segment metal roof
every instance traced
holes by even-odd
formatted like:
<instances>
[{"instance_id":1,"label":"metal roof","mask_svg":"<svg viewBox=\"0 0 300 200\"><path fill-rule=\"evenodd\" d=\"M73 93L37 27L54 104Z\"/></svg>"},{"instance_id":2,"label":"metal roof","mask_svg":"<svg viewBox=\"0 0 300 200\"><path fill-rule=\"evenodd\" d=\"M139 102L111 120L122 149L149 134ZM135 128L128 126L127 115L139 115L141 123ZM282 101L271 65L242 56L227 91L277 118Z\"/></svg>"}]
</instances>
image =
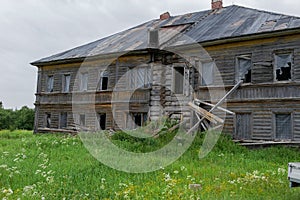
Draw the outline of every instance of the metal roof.
<instances>
[{"instance_id":1,"label":"metal roof","mask_svg":"<svg viewBox=\"0 0 300 200\"><path fill-rule=\"evenodd\" d=\"M300 28L300 18L286 15L269 12L233 5L214 11L209 10L177 16L170 17L169 19L163 20L156 19L102 39L93 42L46 58L33 62L32 65L43 65L51 62L76 59L99 55L138 50L143 50L148 48L148 29L159 29L159 38L160 44L170 43L169 46L185 45L191 43L191 40L199 43L227 38L231 38L255 34Z\"/></svg>"}]
</instances>

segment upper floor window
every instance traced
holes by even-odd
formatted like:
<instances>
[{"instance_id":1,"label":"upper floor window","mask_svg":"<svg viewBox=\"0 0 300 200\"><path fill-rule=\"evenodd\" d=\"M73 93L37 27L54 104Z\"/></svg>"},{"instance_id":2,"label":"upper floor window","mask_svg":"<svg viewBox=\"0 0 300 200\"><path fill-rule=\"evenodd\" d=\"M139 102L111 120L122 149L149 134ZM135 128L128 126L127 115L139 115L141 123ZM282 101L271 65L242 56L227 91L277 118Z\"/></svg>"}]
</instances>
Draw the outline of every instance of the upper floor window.
<instances>
[{"instance_id":1,"label":"upper floor window","mask_svg":"<svg viewBox=\"0 0 300 200\"><path fill-rule=\"evenodd\" d=\"M69 92L70 90L70 82L71 78L70 74L67 74L63 76L63 84L62 82L63 86L63 92Z\"/></svg>"},{"instance_id":2,"label":"upper floor window","mask_svg":"<svg viewBox=\"0 0 300 200\"><path fill-rule=\"evenodd\" d=\"M291 53L275 53L274 58L275 79L275 81L290 81L292 78L292 72L293 54Z\"/></svg>"},{"instance_id":3,"label":"upper floor window","mask_svg":"<svg viewBox=\"0 0 300 200\"><path fill-rule=\"evenodd\" d=\"M88 89L88 73L81 73L80 76L80 91L87 91Z\"/></svg>"},{"instance_id":4,"label":"upper floor window","mask_svg":"<svg viewBox=\"0 0 300 200\"><path fill-rule=\"evenodd\" d=\"M203 62L200 70L201 76L200 74L201 80L201 85L204 86L212 85L214 81L214 69L215 63L213 62Z\"/></svg>"},{"instance_id":5,"label":"upper floor window","mask_svg":"<svg viewBox=\"0 0 300 200\"><path fill-rule=\"evenodd\" d=\"M136 67L128 70L128 89L149 88L151 86L152 82L152 77L151 68L147 67Z\"/></svg>"},{"instance_id":6,"label":"upper floor window","mask_svg":"<svg viewBox=\"0 0 300 200\"><path fill-rule=\"evenodd\" d=\"M103 72L101 72L100 75L99 90L102 91L108 90L109 73L110 72L105 71Z\"/></svg>"},{"instance_id":7,"label":"upper floor window","mask_svg":"<svg viewBox=\"0 0 300 200\"><path fill-rule=\"evenodd\" d=\"M237 57L236 58L236 82L243 80L245 84L246 83L251 83L252 79L251 77L252 67L251 55L242 55Z\"/></svg>"},{"instance_id":8,"label":"upper floor window","mask_svg":"<svg viewBox=\"0 0 300 200\"><path fill-rule=\"evenodd\" d=\"M184 67L174 67L173 70L173 90L175 94L183 94L184 90L184 82L185 84L184 77Z\"/></svg>"},{"instance_id":9,"label":"upper floor window","mask_svg":"<svg viewBox=\"0 0 300 200\"><path fill-rule=\"evenodd\" d=\"M53 75L49 75L51 76L48 76L47 81L47 92L53 92L54 80L54 79Z\"/></svg>"}]
</instances>

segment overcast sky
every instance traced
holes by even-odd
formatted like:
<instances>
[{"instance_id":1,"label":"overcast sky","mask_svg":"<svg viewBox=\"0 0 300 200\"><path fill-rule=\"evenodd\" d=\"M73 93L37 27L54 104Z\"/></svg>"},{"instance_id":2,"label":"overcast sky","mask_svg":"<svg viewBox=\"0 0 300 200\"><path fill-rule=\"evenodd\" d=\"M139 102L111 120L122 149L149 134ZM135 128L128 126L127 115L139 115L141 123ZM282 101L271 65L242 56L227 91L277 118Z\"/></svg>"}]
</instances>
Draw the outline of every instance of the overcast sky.
<instances>
[{"instance_id":1,"label":"overcast sky","mask_svg":"<svg viewBox=\"0 0 300 200\"><path fill-rule=\"evenodd\" d=\"M211 0L0 0L0 59L1 63L0 68L0 99L3 103L5 108L20 108L25 105L30 107L34 107L35 94L36 88L36 68L28 63L101 38L126 29L152 19L158 18L161 13L168 11L173 15L184 14L186 13L210 9ZM249 7L292 15L300 16L300 1L294 0L223 0L225 6L234 4Z\"/></svg>"}]
</instances>

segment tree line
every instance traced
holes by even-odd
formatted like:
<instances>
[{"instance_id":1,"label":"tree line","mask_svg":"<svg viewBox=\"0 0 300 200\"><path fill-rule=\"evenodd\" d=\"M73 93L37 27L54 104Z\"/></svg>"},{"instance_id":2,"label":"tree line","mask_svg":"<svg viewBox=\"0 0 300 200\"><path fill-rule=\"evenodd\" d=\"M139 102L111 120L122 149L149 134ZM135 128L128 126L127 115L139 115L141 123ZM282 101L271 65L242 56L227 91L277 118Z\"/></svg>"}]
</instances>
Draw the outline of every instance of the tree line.
<instances>
[{"instance_id":1,"label":"tree line","mask_svg":"<svg viewBox=\"0 0 300 200\"><path fill-rule=\"evenodd\" d=\"M12 110L14 109L5 109L3 106L2 102L0 102L0 130L6 129L10 130L14 130L18 129L23 130L33 130L34 124L34 109L28 108L27 106L23 106L22 108L18 110L19 109Z\"/></svg>"}]
</instances>

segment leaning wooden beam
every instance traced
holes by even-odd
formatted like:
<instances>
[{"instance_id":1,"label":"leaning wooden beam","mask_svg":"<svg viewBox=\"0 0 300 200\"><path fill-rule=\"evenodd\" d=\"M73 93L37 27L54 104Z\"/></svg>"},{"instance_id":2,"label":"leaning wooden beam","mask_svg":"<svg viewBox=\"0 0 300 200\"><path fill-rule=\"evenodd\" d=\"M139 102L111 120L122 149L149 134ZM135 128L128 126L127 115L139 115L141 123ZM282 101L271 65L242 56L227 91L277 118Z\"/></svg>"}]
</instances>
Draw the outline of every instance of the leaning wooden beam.
<instances>
[{"instance_id":1,"label":"leaning wooden beam","mask_svg":"<svg viewBox=\"0 0 300 200\"><path fill-rule=\"evenodd\" d=\"M216 105L206 102L202 101L198 99L194 99L194 101L195 101L202 104L213 107ZM218 109L232 115L236 114L235 113L222 107L217 107L217 109Z\"/></svg>"},{"instance_id":2,"label":"leaning wooden beam","mask_svg":"<svg viewBox=\"0 0 300 200\"><path fill-rule=\"evenodd\" d=\"M181 122L168 129L167 133L168 132L171 132L177 129L181 126L187 123L187 120L185 120ZM152 137L154 137L158 136L161 131L160 129L158 130L156 130L152 135Z\"/></svg>"},{"instance_id":3,"label":"leaning wooden beam","mask_svg":"<svg viewBox=\"0 0 300 200\"><path fill-rule=\"evenodd\" d=\"M225 96L213 107L211 108L209 112L212 112L213 111L222 104L223 104L226 99L233 93L235 92L238 87L239 89L239 87L243 82L243 80L240 80ZM203 117L200 121L195 124L187 133L188 134L189 134L198 128L200 124L205 118Z\"/></svg>"},{"instance_id":4,"label":"leaning wooden beam","mask_svg":"<svg viewBox=\"0 0 300 200\"><path fill-rule=\"evenodd\" d=\"M220 123L224 123L224 120L209 112L202 108L197 106L191 102L188 103L188 104L194 111L198 113L205 118L213 123L217 124L218 122Z\"/></svg>"}]
</instances>

